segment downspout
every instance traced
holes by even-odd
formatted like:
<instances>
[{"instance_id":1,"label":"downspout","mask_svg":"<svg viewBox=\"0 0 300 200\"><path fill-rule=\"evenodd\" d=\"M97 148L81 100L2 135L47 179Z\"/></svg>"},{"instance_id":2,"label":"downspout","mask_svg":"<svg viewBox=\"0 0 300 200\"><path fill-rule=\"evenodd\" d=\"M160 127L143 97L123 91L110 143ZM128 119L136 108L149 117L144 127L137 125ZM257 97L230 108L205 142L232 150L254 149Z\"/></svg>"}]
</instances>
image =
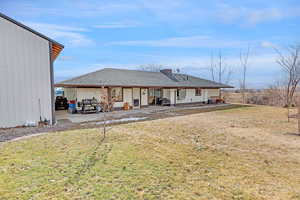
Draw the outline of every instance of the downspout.
<instances>
[{"instance_id":1,"label":"downspout","mask_svg":"<svg viewBox=\"0 0 300 200\"><path fill-rule=\"evenodd\" d=\"M50 69L50 76L51 92L51 109L52 113L51 114L52 120L52 124L53 126L56 122L55 115L55 98L54 89L55 91L54 86L54 71L53 67L52 52L52 44L53 43L49 42L49 53Z\"/></svg>"}]
</instances>

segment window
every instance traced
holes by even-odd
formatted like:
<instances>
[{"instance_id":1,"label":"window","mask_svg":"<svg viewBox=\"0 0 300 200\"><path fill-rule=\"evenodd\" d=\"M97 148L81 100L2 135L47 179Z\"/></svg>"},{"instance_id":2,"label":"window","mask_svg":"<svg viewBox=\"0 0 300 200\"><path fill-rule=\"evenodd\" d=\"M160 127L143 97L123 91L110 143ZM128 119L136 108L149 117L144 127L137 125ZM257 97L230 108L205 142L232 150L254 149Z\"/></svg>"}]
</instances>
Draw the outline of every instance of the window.
<instances>
[{"instance_id":1,"label":"window","mask_svg":"<svg viewBox=\"0 0 300 200\"><path fill-rule=\"evenodd\" d=\"M177 100L184 100L186 96L186 89L177 89Z\"/></svg>"},{"instance_id":2,"label":"window","mask_svg":"<svg viewBox=\"0 0 300 200\"><path fill-rule=\"evenodd\" d=\"M111 93L110 91L111 98L113 101L118 102L122 102L123 100L123 91L121 87L114 87L116 88L111 88Z\"/></svg>"},{"instance_id":3,"label":"window","mask_svg":"<svg viewBox=\"0 0 300 200\"><path fill-rule=\"evenodd\" d=\"M201 96L202 95L202 91L201 88L196 88L195 91L195 96Z\"/></svg>"}]
</instances>

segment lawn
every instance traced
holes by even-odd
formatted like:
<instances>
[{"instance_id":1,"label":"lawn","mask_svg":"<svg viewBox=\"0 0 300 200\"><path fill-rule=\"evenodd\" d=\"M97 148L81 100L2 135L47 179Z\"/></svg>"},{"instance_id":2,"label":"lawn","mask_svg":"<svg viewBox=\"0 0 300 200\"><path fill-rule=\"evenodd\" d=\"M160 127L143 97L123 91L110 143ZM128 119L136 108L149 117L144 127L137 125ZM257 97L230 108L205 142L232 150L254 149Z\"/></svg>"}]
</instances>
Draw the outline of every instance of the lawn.
<instances>
[{"instance_id":1,"label":"lawn","mask_svg":"<svg viewBox=\"0 0 300 200\"><path fill-rule=\"evenodd\" d=\"M296 121L287 122L284 109L262 106L248 107L182 116L165 119L113 126L106 138L102 140L101 129L83 129L70 131L51 133L17 141L0 144L0 199L149 199L273 199L300 199L300 137L294 134L297 129Z\"/></svg>"}]
</instances>

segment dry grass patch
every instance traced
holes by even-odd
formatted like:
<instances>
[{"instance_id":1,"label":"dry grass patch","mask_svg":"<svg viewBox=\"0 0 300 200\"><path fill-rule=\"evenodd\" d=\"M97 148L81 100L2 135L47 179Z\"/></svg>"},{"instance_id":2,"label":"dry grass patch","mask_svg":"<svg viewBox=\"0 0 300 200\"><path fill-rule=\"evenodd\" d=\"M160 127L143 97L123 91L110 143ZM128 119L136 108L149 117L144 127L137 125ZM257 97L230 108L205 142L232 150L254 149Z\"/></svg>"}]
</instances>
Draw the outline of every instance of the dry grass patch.
<instances>
[{"instance_id":1,"label":"dry grass patch","mask_svg":"<svg viewBox=\"0 0 300 200\"><path fill-rule=\"evenodd\" d=\"M297 126L295 122L287 123L284 109L260 106L212 112L116 126L111 130L105 141L101 143L101 136L98 129L94 129L60 132L5 144L0 147L0 199L173 199L300 199L300 172L299 168L300 160L300 137L287 133L293 133Z\"/></svg>"}]
</instances>

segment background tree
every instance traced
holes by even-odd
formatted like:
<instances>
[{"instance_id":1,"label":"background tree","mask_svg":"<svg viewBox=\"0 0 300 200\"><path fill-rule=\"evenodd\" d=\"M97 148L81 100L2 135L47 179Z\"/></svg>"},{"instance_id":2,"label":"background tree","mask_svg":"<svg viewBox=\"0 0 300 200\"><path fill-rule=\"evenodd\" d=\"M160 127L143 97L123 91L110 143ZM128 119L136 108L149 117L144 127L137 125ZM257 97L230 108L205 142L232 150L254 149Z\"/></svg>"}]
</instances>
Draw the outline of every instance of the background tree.
<instances>
[{"instance_id":1,"label":"background tree","mask_svg":"<svg viewBox=\"0 0 300 200\"><path fill-rule=\"evenodd\" d=\"M289 120L289 110L293 101L294 95L300 80L300 44L296 45L293 45L286 48L284 52L279 50L279 49L274 47L274 48L278 55L277 63L280 65L283 70L284 74L286 78L285 89L285 106L287 107L288 113L288 122Z\"/></svg>"},{"instance_id":2,"label":"background tree","mask_svg":"<svg viewBox=\"0 0 300 200\"><path fill-rule=\"evenodd\" d=\"M163 69L163 66L159 64L145 64L147 65L143 65L139 66L139 69L143 71L158 72Z\"/></svg>"},{"instance_id":3,"label":"background tree","mask_svg":"<svg viewBox=\"0 0 300 200\"><path fill-rule=\"evenodd\" d=\"M240 82L240 87L242 94L242 101L244 105L246 102L246 77L248 65L249 56L250 52L250 45L248 45L246 52L240 51L240 62L242 70L242 80Z\"/></svg>"},{"instance_id":4,"label":"background tree","mask_svg":"<svg viewBox=\"0 0 300 200\"><path fill-rule=\"evenodd\" d=\"M211 75L211 79L220 83L227 84L229 84L231 80L233 72L231 67L230 67L225 63L224 58L221 51L219 51L219 52L216 60L213 53L211 55L211 61L209 70L210 70Z\"/></svg>"}]
</instances>

